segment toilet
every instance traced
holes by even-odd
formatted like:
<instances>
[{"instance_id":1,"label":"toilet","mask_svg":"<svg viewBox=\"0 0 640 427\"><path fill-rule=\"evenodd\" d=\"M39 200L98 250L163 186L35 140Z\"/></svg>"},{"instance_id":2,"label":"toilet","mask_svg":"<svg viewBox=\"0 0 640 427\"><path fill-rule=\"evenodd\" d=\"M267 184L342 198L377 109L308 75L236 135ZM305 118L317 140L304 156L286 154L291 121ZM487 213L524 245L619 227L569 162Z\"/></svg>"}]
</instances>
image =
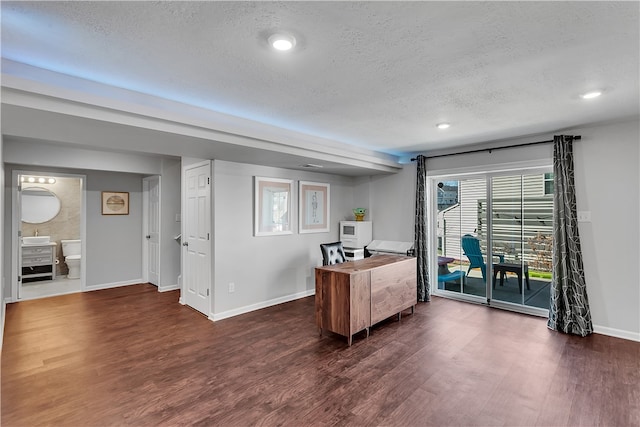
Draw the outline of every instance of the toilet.
<instances>
[{"instance_id":1,"label":"toilet","mask_svg":"<svg viewBox=\"0 0 640 427\"><path fill-rule=\"evenodd\" d=\"M68 268L68 279L76 279L80 278L81 252L81 240L61 240L62 252L65 259L65 262Z\"/></svg>"}]
</instances>

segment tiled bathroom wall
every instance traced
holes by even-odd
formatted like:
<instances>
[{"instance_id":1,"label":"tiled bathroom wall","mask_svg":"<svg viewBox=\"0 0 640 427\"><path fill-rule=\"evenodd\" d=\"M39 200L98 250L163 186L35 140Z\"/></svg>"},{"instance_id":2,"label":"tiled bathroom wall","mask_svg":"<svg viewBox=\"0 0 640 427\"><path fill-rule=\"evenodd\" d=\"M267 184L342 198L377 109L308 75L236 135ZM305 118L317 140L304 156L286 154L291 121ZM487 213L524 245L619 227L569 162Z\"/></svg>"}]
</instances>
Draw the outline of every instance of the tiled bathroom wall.
<instances>
[{"instance_id":1,"label":"tiled bathroom wall","mask_svg":"<svg viewBox=\"0 0 640 427\"><path fill-rule=\"evenodd\" d=\"M57 243L56 250L57 258L59 262L57 265L57 275L66 275L68 270L64 262L64 257L62 253L61 240L81 238L81 180L77 178L55 177L56 181L54 184L23 183L23 188L34 187L44 188L56 195L60 201L61 205L59 214L48 222L37 224L33 224L21 222L22 236L34 236L37 230L38 235L43 236L47 235L51 237L51 241Z\"/></svg>"}]
</instances>

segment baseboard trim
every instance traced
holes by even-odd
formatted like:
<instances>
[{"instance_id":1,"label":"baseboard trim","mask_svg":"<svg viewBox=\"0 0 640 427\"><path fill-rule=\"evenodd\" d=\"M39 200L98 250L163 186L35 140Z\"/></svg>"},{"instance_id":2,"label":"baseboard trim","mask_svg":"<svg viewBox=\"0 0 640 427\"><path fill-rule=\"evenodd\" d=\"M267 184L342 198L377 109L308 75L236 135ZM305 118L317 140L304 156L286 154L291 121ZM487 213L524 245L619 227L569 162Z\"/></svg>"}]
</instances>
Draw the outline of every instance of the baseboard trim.
<instances>
[{"instance_id":1,"label":"baseboard trim","mask_svg":"<svg viewBox=\"0 0 640 427\"><path fill-rule=\"evenodd\" d=\"M0 307L1 311L1 322L0 339L0 353L3 347L3 341L5 325L6 301L1 302L2 306Z\"/></svg>"},{"instance_id":2,"label":"baseboard trim","mask_svg":"<svg viewBox=\"0 0 640 427\"><path fill-rule=\"evenodd\" d=\"M640 342L640 333L633 332L629 331L606 327L597 325L593 325L594 333L596 333L613 337Z\"/></svg>"},{"instance_id":3,"label":"baseboard trim","mask_svg":"<svg viewBox=\"0 0 640 427\"><path fill-rule=\"evenodd\" d=\"M108 289L125 286L136 285L146 283L143 278L138 278L138 279L127 281L116 282L101 284L97 285L87 286L82 291L92 291L99 290Z\"/></svg>"},{"instance_id":4,"label":"baseboard trim","mask_svg":"<svg viewBox=\"0 0 640 427\"><path fill-rule=\"evenodd\" d=\"M307 297L315 294L315 288L297 293L250 305L222 312L217 314L213 314L209 316L209 320L216 321L236 316L287 302Z\"/></svg>"},{"instance_id":5,"label":"baseboard trim","mask_svg":"<svg viewBox=\"0 0 640 427\"><path fill-rule=\"evenodd\" d=\"M172 285L158 286L158 292L165 292L169 291L178 290L180 289L180 286L178 284L174 284Z\"/></svg>"}]
</instances>

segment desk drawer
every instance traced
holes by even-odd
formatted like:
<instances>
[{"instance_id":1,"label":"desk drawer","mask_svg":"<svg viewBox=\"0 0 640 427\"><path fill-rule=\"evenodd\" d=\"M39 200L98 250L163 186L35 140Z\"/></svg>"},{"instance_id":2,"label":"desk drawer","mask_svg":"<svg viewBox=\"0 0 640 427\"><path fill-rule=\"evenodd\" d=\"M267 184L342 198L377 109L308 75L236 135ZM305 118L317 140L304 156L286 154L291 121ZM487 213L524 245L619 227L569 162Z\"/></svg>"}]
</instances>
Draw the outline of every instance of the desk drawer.
<instances>
[{"instance_id":1,"label":"desk drawer","mask_svg":"<svg viewBox=\"0 0 640 427\"><path fill-rule=\"evenodd\" d=\"M44 265L53 264L53 257L51 253L47 254L34 255L24 256L23 254L22 262L22 266L25 267Z\"/></svg>"},{"instance_id":2,"label":"desk drawer","mask_svg":"<svg viewBox=\"0 0 640 427\"><path fill-rule=\"evenodd\" d=\"M34 256L52 256L53 251L51 246L38 246L34 247L22 247L22 251L23 257Z\"/></svg>"}]
</instances>

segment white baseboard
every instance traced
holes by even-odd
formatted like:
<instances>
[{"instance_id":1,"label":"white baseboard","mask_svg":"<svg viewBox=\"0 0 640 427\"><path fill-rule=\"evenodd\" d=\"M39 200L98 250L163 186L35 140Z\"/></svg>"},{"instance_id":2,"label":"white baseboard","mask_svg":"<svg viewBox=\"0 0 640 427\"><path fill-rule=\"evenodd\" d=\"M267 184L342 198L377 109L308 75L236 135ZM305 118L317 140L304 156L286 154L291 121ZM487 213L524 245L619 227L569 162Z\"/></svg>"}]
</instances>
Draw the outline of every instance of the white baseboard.
<instances>
[{"instance_id":1,"label":"white baseboard","mask_svg":"<svg viewBox=\"0 0 640 427\"><path fill-rule=\"evenodd\" d=\"M0 350L2 349L3 345L3 341L5 325L6 301L1 302L2 306L0 307L1 311L1 319L0 321L1 325L0 325L2 329L0 331Z\"/></svg>"},{"instance_id":2,"label":"white baseboard","mask_svg":"<svg viewBox=\"0 0 640 427\"><path fill-rule=\"evenodd\" d=\"M177 284L172 284L174 285L170 285L158 286L158 292L164 292L176 290L180 289L180 286Z\"/></svg>"},{"instance_id":3,"label":"white baseboard","mask_svg":"<svg viewBox=\"0 0 640 427\"><path fill-rule=\"evenodd\" d=\"M640 333L623 330L596 325L593 325L594 332L600 334L614 337L619 338L640 342Z\"/></svg>"},{"instance_id":4,"label":"white baseboard","mask_svg":"<svg viewBox=\"0 0 640 427\"><path fill-rule=\"evenodd\" d=\"M232 317L254 311L276 305L310 296L315 294L315 289L312 289L297 293L250 305L230 310L216 314L211 314L208 318L213 321L216 321Z\"/></svg>"},{"instance_id":5,"label":"white baseboard","mask_svg":"<svg viewBox=\"0 0 640 427\"><path fill-rule=\"evenodd\" d=\"M125 286L142 284L146 282L141 278L137 278L139 279L125 281L108 283L89 286L85 287L84 291L91 291L107 289Z\"/></svg>"}]
</instances>

